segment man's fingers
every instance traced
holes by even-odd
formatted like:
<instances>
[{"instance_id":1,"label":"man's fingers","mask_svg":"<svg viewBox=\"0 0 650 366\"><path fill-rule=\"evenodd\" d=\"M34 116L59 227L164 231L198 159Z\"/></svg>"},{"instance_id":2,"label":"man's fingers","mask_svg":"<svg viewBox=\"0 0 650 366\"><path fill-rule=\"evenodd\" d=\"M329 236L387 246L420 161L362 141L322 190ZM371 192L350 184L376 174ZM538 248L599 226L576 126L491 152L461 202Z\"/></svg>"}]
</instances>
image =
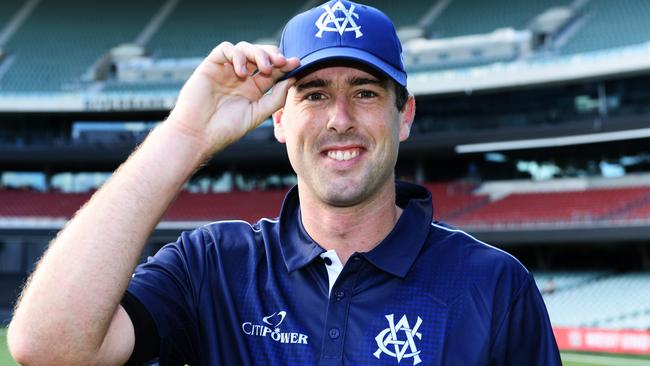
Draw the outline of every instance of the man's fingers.
<instances>
[{"instance_id":1,"label":"man's fingers","mask_svg":"<svg viewBox=\"0 0 650 366\"><path fill-rule=\"evenodd\" d=\"M254 77L255 83L260 91L264 93L274 86L277 80L279 79L287 73L292 70L299 66L300 62L298 58L291 58L289 59L285 59L285 64L281 67L274 66L269 74L257 73Z\"/></svg>"},{"instance_id":2,"label":"man's fingers","mask_svg":"<svg viewBox=\"0 0 650 366\"><path fill-rule=\"evenodd\" d=\"M277 80L285 74L291 71L300 65L300 61L298 58L294 57L293 58L285 59L285 62L283 66L274 68L270 75L273 80Z\"/></svg>"},{"instance_id":3,"label":"man's fingers","mask_svg":"<svg viewBox=\"0 0 650 366\"><path fill-rule=\"evenodd\" d=\"M262 73L267 74L271 73L272 69L272 62L269 54L262 48L260 47L252 49L253 56L258 70Z\"/></svg>"},{"instance_id":4,"label":"man's fingers","mask_svg":"<svg viewBox=\"0 0 650 366\"><path fill-rule=\"evenodd\" d=\"M231 53L234 46L232 43L226 41L221 43L211 51L207 58L207 60L213 63L218 64L223 64L231 61Z\"/></svg>"},{"instance_id":5,"label":"man's fingers","mask_svg":"<svg viewBox=\"0 0 650 366\"><path fill-rule=\"evenodd\" d=\"M281 54L280 48L274 45L260 45L258 46L264 49L270 54Z\"/></svg>"},{"instance_id":6,"label":"man's fingers","mask_svg":"<svg viewBox=\"0 0 650 366\"><path fill-rule=\"evenodd\" d=\"M234 70L238 77L243 78L249 77L249 72L247 66L248 60L246 55L239 47L234 47L232 50L232 63Z\"/></svg>"},{"instance_id":7,"label":"man's fingers","mask_svg":"<svg viewBox=\"0 0 650 366\"><path fill-rule=\"evenodd\" d=\"M210 62L222 65L230 62L236 75L241 78L245 78L256 72L266 75L272 75L276 78L279 78L277 71L287 72L296 67L295 63L289 63L287 58L281 54L279 48L273 45L254 45L247 42L239 42L236 46L229 42L222 42L211 52L207 58Z\"/></svg>"},{"instance_id":8,"label":"man's fingers","mask_svg":"<svg viewBox=\"0 0 650 366\"><path fill-rule=\"evenodd\" d=\"M253 117L255 121L262 121L283 106L286 100L287 94L289 89L295 82L295 78L290 78L274 85L270 93L265 94L257 103L255 115Z\"/></svg>"}]
</instances>

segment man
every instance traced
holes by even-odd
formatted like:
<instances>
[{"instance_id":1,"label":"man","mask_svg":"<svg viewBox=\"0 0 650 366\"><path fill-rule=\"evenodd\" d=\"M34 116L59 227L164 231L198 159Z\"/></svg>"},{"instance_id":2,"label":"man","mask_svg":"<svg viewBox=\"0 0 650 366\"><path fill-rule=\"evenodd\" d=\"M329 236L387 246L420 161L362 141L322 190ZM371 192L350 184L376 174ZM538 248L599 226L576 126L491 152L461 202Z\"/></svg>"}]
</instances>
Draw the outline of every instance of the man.
<instances>
[{"instance_id":1,"label":"man","mask_svg":"<svg viewBox=\"0 0 650 366\"><path fill-rule=\"evenodd\" d=\"M292 18L284 30L280 50L270 46L221 43L199 66L181 91L175 109L54 240L22 296L9 330L11 354L24 364L85 365L141 364L157 357L161 365L319 364L324 365L388 364L461 365L560 365L559 356L544 305L530 274L514 258L455 229L432 221L431 195L419 186L393 181L399 143L408 137L414 114L414 98L408 94L400 44L391 21L376 9L345 1L332 1ZM278 220L263 219L254 225L238 221L218 222L181 235L177 242L164 247L145 264L133 270L147 238L182 185L204 161L254 128L272 113L276 139L286 145L289 158L298 178L298 185L288 193Z\"/></svg>"}]
</instances>

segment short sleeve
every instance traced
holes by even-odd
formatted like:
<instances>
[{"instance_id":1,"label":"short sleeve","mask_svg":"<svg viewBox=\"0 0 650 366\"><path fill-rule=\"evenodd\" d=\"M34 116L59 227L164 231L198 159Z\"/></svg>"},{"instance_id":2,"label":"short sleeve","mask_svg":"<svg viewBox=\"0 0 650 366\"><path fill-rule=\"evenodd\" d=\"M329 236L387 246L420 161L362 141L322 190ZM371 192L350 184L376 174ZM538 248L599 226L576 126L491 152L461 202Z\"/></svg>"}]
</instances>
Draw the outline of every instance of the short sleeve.
<instances>
[{"instance_id":1,"label":"short sleeve","mask_svg":"<svg viewBox=\"0 0 650 366\"><path fill-rule=\"evenodd\" d=\"M160 340L160 364L195 364L193 346L198 344L198 329L195 309L198 296L196 289L200 283L201 275L194 264L202 256L203 236L200 230L187 233L183 233L175 243L167 244L145 263L137 267L126 291L141 303L150 315L157 329Z\"/></svg>"},{"instance_id":2,"label":"short sleeve","mask_svg":"<svg viewBox=\"0 0 650 366\"><path fill-rule=\"evenodd\" d=\"M531 277L528 273L526 279L519 290L500 324L496 332L491 349L490 365L543 365L560 366L561 362L558 349L544 302L540 293Z\"/></svg>"}]
</instances>

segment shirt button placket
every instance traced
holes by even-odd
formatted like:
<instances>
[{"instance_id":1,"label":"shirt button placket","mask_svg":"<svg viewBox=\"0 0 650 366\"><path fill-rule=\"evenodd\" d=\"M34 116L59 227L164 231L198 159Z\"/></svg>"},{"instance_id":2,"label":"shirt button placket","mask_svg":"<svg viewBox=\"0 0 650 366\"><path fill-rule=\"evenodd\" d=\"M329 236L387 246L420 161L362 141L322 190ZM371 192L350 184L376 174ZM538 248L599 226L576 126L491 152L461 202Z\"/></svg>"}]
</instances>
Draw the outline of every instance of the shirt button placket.
<instances>
[{"instance_id":1,"label":"shirt button placket","mask_svg":"<svg viewBox=\"0 0 650 366\"><path fill-rule=\"evenodd\" d=\"M345 291L341 290L337 290L335 293L335 299L338 301L340 301L345 298Z\"/></svg>"},{"instance_id":2,"label":"shirt button placket","mask_svg":"<svg viewBox=\"0 0 650 366\"><path fill-rule=\"evenodd\" d=\"M339 277L335 286L332 290L329 300L325 331L327 333L324 338L321 357L319 365L323 366L328 365L341 365L343 361L343 349L345 342L346 329L348 320L348 310L350 305L351 295L350 289L354 288L354 282L358 276L356 275L362 262L358 256L353 256L350 260L349 265L346 265Z\"/></svg>"}]
</instances>

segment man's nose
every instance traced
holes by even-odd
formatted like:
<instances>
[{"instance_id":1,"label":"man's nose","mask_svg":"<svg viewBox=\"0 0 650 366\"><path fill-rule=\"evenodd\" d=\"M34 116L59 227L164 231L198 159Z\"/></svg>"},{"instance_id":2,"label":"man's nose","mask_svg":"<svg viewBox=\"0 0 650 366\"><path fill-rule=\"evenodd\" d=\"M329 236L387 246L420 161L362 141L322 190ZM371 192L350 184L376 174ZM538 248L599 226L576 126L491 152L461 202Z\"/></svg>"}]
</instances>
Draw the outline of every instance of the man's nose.
<instances>
[{"instance_id":1,"label":"man's nose","mask_svg":"<svg viewBox=\"0 0 650 366\"><path fill-rule=\"evenodd\" d=\"M345 133L354 129L354 120L352 112L351 107L348 102L345 98L337 98L331 106L329 111L328 122L327 126L328 130L339 133Z\"/></svg>"}]
</instances>

